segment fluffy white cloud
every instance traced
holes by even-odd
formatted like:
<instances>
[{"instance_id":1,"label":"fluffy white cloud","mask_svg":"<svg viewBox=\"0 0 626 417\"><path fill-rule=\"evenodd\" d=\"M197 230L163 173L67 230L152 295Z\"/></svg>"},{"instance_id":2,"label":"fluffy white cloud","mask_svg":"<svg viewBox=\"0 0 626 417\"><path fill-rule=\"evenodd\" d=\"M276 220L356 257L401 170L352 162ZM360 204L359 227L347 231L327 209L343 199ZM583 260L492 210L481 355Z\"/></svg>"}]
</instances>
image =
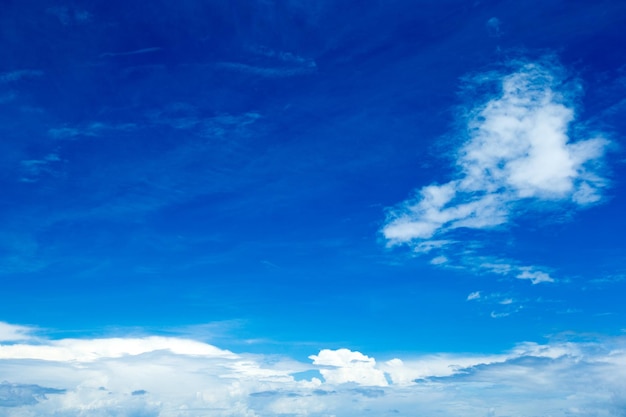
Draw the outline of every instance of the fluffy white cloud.
<instances>
[{"instance_id":1,"label":"fluffy white cloud","mask_svg":"<svg viewBox=\"0 0 626 417\"><path fill-rule=\"evenodd\" d=\"M326 381L333 384L339 384L349 382L355 382L363 385L376 386L385 386L388 384L384 374L381 370L376 369L376 362L374 358L371 358L359 352L354 352L347 349L342 349L334 350L324 349L317 355L311 355L309 358L313 360L313 365L318 365L323 367L320 371Z\"/></svg>"},{"instance_id":2,"label":"fluffy white cloud","mask_svg":"<svg viewBox=\"0 0 626 417\"><path fill-rule=\"evenodd\" d=\"M343 349L333 350L323 349L307 363L273 355L254 355L233 353L202 342L186 339L147 336L92 339L69 339L53 340L42 338L1 342L0 374L5 382L0 384L0 415L4 417L65 416L140 416L179 417L201 415L209 417L286 415L309 416L414 415L416 408L427 415L482 417L486 415L537 415L568 416L575 414L606 416L621 410L626 390L626 339L609 338L590 343L558 342L545 344L521 343L509 351L495 354L467 354L437 353L378 361L360 352ZM21 326L12 326L29 335L34 330ZM295 376L307 374L305 380Z\"/></svg>"},{"instance_id":3,"label":"fluffy white cloud","mask_svg":"<svg viewBox=\"0 0 626 417\"><path fill-rule=\"evenodd\" d=\"M469 111L466 117L467 141L458 149L456 163L459 175L447 183L424 186L414 196L390 211L382 232L390 245L409 244L419 252L445 246L429 242L451 242L449 234L458 228L487 229L505 224L518 214L520 205L527 202L558 202L578 206L585 206L599 201L607 182L600 174L601 161L610 142L599 135L577 141L570 136L575 115L573 101L566 91L561 91L563 82L557 71L546 64L525 63L511 74L498 78L501 87L498 95ZM545 271L517 271L517 278L530 280L534 283L554 281ZM494 76L481 78L492 81Z\"/></svg>"}]
</instances>

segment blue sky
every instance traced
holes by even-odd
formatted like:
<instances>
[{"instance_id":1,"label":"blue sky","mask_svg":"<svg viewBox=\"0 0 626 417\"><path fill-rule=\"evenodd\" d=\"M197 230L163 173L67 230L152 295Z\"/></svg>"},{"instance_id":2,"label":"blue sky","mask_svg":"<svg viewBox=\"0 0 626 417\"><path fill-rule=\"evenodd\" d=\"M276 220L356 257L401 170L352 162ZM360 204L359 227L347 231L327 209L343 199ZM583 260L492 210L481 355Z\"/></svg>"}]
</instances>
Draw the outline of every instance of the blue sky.
<instances>
[{"instance_id":1,"label":"blue sky","mask_svg":"<svg viewBox=\"0 0 626 417\"><path fill-rule=\"evenodd\" d=\"M626 307L622 300L626 288L624 156L626 60L621 53L626 5L618 1L458 1L266 1L104 2L100 1L50 2L8 2L0 15L0 180L3 192L0 240L0 416L56 415L141 416L326 416L398 415L487 416L626 416Z\"/></svg>"}]
</instances>

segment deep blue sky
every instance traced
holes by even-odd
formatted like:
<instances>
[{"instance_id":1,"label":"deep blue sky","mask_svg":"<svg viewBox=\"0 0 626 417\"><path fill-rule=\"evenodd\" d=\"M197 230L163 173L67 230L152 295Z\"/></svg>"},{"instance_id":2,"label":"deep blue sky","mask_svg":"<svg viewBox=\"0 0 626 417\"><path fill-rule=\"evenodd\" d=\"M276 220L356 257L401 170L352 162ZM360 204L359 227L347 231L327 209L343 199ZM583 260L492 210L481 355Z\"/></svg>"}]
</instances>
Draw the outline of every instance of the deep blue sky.
<instances>
[{"instance_id":1,"label":"deep blue sky","mask_svg":"<svg viewBox=\"0 0 626 417\"><path fill-rule=\"evenodd\" d=\"M3 301L0 313L8 321L71 329L97 329L102 326L199 324L219 320L246 320L245 331L273 339L353 343L373 349L424 349L414 331L426 332L433 344L451 350L464 339L468 350L484 345L467 333L498 331L506 344L526 334L613 327L605 319L590 318L595 313L625 313L619 303L609 303L615 288L594 295L598 288L586 288L590 279L623 274L623 233L620 155L611 154L611 185L604 204L576 214L558 210L526 216L504 231L488 233L484 238L510 245L502 255L553 268L564 284L541 289L469 272L438 269L400 249L387 250L378 232L385 219L385 209L405 199L414 189L433 182L445 182L454 172L450 155L458 143L458 106L471 105L475 92L463 93L463 77L496 69L512 58L532 59L553 53L571 77L579 78L586 93L577 98L580 116L593 129L603 129L618 142L623 123L617 111L609 111L623 98L623 57L611 51L623 43L623 5L615 1L573 4L555 1L532 7L516 2L451 2L416 5L412 2L257 3L216 1L155 4L92 2L53 6L43 2L8 2L3 13L2 186L5 196L2 208ZM525 297L557 298L559 304L524 312L523 324L515 333L463 302L470 291L492 287L501 291L522 291ZM585 310L573 325L554 313L567 307Z\"/></svg>"},{"instance_id":2,"label":"deep blue sky","mask_svg":"<svg viewBox=\"0 0 626 417\"><path fill-rule=\"evenodd\" d=\"M132 334L182 335L215 343L230 350L290 355L301 360L321 349L347 348L373 354L448 352L500 352L524 341L540 342L560 334L620 335L626 318L626 245L624 148L626 75L626 3L619 1L349 1L81 1L63 2L3 0L0 15L0 223L0 321L34 327L53 338ZM521 127L510 136L497 117L521 111ZM428 186L438 195L453 189L453 197L441 207L419 194ZM508 154L491 166L484 158L501 149ZM466 215L460 213L469 203L482 207ZM552 148L543 137L556 138Z\"/></svg>"}]
</instances>

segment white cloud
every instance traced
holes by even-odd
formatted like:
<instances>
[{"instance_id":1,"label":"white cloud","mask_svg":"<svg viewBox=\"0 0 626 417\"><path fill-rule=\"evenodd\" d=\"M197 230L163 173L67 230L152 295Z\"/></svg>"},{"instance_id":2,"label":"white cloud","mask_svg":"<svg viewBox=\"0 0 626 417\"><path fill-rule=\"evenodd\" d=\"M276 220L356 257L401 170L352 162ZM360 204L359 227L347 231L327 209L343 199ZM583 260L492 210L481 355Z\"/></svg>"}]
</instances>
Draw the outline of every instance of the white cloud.
<instances>
[{"instance_id":1,"label":"white cloud","mask_svg":"<svg viewBox=\"0 0 626 417\"><path fill-rule=\"evenodd\" d=\"M31 328L26 326L15 325L4 322L0 322L0 342L7 342L22 341L34 338L33 337L32 334L35 330Z\"/></svg>"},{"instance_id":2,"label":"white cloud","mask_svg":"<svg viewBox=\"0 0 626 417\"><path fill-rule=\"evenodd\" d=\"M152 336L143 338L115 338L86 340L76 339L65 339L58 341L53 341L44 345L17 344L5 345L0 345L0 359L32 359L48 361L58 361L89 362L105 358L118 358L130 355L138 355L157 351L166 350L175 354L211 357L218 356L226 358L232 358L236 356L230 352L220 350L212 346L190 340L174 338Z\"/></svg>"},{"instance_id":3,"label":"white cloud","mask_svg":"<svg viewBox=\"0 0 626 417\"><path fill-rule=\"evenodd\" d=\"M509 263L501 262L496 262L494 263L490 262L480 263L479 267L482 269L496 274L505 275L509 274L515 267Z\"/></svg>"},{"instance_id":4,"label":"white cloud","mask_svg":"<svg viewBox=\"0 0 626 417\"><path fill-rule=\"evenodd\" d=\"M313 360L313 364L323 366L320 372L326 381L333 384L339 384L349 382L355 382L363 385L378 386L387 386L387 381L383 372L376 368L376 361L373 359L359 352L354 352L347 349L343 349L333 350L325 349L320 351L318 355L311 355L309 358Z\"/></svg>"},{"instance_id":5,"label":"white cloud","mask_svg":"<svg viewBox=\"0 0 626 417\"><path fill-rule=\"evenodd\" d=\"M530 267L521 268L521 272L515 277L521 279L526 279L530 280L532 284L538 284L544 282L554 282L554 279L548 274L544 272L534 270Z\"/></svg>"},{"instance_id":6,"label":"white cloud","mask_svg":"<svg viewBox=\"0 0 626 417\"><path fill-rule=\"evenodd\" d=\"M558 70L548 64L526 63L510 74L497 77L500 93L474 108L465 116L467 141L458 148L456 163L458 174L450 182L424 186L411 198L390 210L382 232L389 245L408 244L419 253L446 246L429 242L454 242L450 236L458 229L490 229L498 226L503 227L522 212L521 205L538 209L545 207L533 203L557 203L582 207L600 201L607 182L601 175L601 162L609 144L608 140L598 135L583 140L570 137L575 116L574 103L569 90L564 87ZM554 281L549 275L543 272L520 271L514 267L510 272L517 273L517 278L530 279L534 283ZM486 264L485 268L497 273L506 269L495 269ZM479 78L484 82L494 80L492 76Z\"/></svg>"},{"instance_id":7,"label":"white cloud","mask_svg":"<svg viewBox=\"0 0 626 417\"><path fill-rule=\"evenodd\" d=\"M547 272L536 266L523 266L517 265L514 261L491 258L484 262L482 262L477 258L468 255L465 260L466 263L474 265L473 268L477 271L483 271L499 275L510 275L520 279L530 280L532 284L555 282L555 279Z\"/></svg>"},{"instance_id":8,"label":"white cloud","mask_svg":"<svg viewBox=\"0 0 626 417\"><path fill-rule=\"evenodd\" d=\"M584 415L610 415L624 398L619 393L626 392L626 339L609 338L591 343L560 342L544 344L522 343L505 352L492 354L437 353L381 360L349 349L323 349L307 363L273 355L253 355L230 352L200 341L156 336L52 340L44 338L14 341L32 333L33 329L5 324L2 335L11 335L1 344L0 374L5 382L0 385L0 416L19 417L40 415L147 416L169 417L199 415L210 417L279 415L310 416L360 416L367 412L372 415L413 415L416 408L429 415L483 417L492 407L497 415L540 415L567 416L571 409L585 410ZM299 381L293 375L305 372L320 372L321 376Z\"/></svg>"},{"instance_id":9,"label":"white cloud","mask_svg":"<svg viewBox=\"0 0 626 417\"><path fill-rule=\"evenodd\" d=\"M437 256L431 260L431 264L435 265L439 265L444 264L448 262L448 258L444 256Z\"/></svg>"},{"instance_id":10,"label":"white cloud","mask_svg":"<svg viewBox=\"0 0 626 417\"><path fill-rule=\"evenodd\" d=\"M467 296L467 301L479 299L481 298L481 293L480 291L476 291L471 293Z\"/></svg>"}]
</instances>

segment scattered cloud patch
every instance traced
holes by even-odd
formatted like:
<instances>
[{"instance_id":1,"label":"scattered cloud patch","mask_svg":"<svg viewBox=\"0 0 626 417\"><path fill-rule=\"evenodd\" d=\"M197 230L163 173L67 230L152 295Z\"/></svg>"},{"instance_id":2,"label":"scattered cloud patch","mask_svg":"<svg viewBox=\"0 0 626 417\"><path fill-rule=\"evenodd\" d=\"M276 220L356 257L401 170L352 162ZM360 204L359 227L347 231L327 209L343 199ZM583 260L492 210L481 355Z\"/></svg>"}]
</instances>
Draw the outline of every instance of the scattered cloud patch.
<instances>
[{"instance_id":1,"label":"scattered cloud patch","mask_svg":"<svg viewBox=\"0 0 626 417\"><path fill-rule=\"evenodd\" d=\"M516 71L505 75L476 77L476 83L498 83L499 92L472 108L464 115L466 140L459 148L456 154L457 176L445 183L427 185L416 191L414 196L388 211L382 233L389 246L404 244L410 246L418 253L437 249L444 250L452 243L458 243L457 231L461 229L472 231L507 227L511 221L533 209L539 211L564 207L586 207L600 201L608 182L602 175L603 159L610 142L600 134L581 139L572 136L575 118L574 95L576 88L565 84L561 69L547 63L526 63L518 65ZM483 269L498 274L513 275L521 279L528 279L534 284L555 281L545 272L515 265L482 263Z\"/></svg>"}]
</instances>

